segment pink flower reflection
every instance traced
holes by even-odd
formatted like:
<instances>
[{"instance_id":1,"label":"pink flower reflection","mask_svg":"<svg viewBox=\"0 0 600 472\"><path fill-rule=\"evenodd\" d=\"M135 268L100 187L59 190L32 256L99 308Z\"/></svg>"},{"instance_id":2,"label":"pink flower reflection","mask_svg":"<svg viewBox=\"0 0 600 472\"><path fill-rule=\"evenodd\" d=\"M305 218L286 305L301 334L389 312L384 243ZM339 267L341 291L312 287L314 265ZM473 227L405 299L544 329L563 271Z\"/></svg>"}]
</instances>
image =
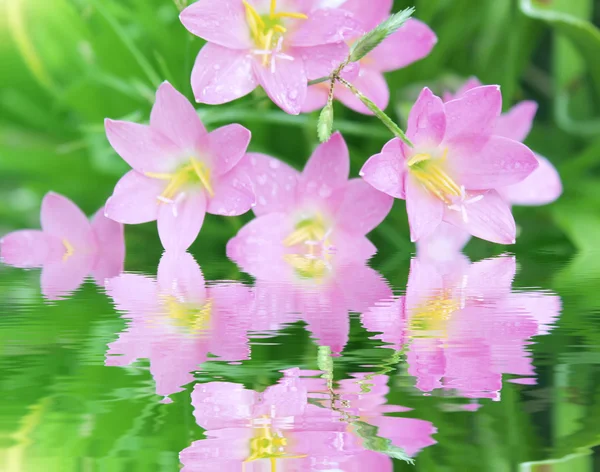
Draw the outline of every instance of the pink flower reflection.
<instances>
[{"instance_id":1,"label":"pink flower reflection","mask_svg":"<svg viewBox=\"0 0 600 472\"><path fill-rule=\"evenodd\" d=\"M0 241L0 258L5 264L22 268L33 268L42 267L41 282L41 293L48 299L53 300L68 296L80 286L87 275L91 275L99 286L103 286L105 279L118 275L123 269L125 254L124 234L122 225L104 217L102 207L93 217L90 222L84 214L72 201L61 195L51 192L46 194L42 202L40 219L42 230L21 230L7 234Z\"/></svg>"},{"instance_id":2,"label":"pink flower reflection","mask_svg":"<svg viewBox=\"0 0 600 472\"><path fill-rule=\"evenodd\" d=\"M277 385L271 386L261 393L246 389L238 384L216 382L196 385L192 397L197 423L206 430L206 439L197 441L179 454L185 472L238 471L312 471L333 470L356 471L369 470L392 470L391 460L386 455L365 449L361 438L355 434L348 414L338 407L330 408L325 404L316 405L310 401L322 387L319 379L308 379L299 377L306 372L290 368ZM367 419L379 421L383 411L406 410L399 407L386 408L385 403L385 386L373 389L371 394L356 393L360 388L355 381L349 381L341 387L343 402L353 404ZM418 449L434 443L430 436L436 430L430 422L400 418L389 418L394 421L392 435L405 437ZM377 378L379 382L388 380Z\"/></svg>"},{"instance_id":3,"label":"pink flower reflection","mask_svg":"<svg viewBox=\"0 0 600 472\"><path fill-rule=\"evenodd\" d=\"M136 274L123 274L107 282L107 292L129 323L127 329L120 334L118 339L109 345L106 361L107 365L124 366L142 358L149 359L151 373L156 383L157 395L165 396L180 391L182 386L193 380L192 372L198 369L200 364L206 361L209 353L227 361L247 360L249 351L246 333L250 323L248 304L252 294L247 287L237 283L218 283L206 285L200 268L189 253L165 254L161 260L156 279Z\"/></svg>"},{"instance_id":4,"label":"pink flower reflection","mask_svg":"<svg viewBox=\"0 0 600 472\"><path fill-rule=\"evenodd\" d=\"M422 258L413 259L406 294L386 306L379 306L364 314L362 320L368 330L381 333L377 337L397 348L408 343L408 372L415 377L417 388L426 393L436 389L453 390L461 397L499 399L503 374L520 375L522 381L535 382L535 374L527 348L532 336L547 333L560 312L561 306L560 298L556 295L543 292L512 292L511 287L516 268L515 259L510 257L500 257L471 264L464 256L458 256L453 260L438 262Z\"/></svg>"}]
</instances>

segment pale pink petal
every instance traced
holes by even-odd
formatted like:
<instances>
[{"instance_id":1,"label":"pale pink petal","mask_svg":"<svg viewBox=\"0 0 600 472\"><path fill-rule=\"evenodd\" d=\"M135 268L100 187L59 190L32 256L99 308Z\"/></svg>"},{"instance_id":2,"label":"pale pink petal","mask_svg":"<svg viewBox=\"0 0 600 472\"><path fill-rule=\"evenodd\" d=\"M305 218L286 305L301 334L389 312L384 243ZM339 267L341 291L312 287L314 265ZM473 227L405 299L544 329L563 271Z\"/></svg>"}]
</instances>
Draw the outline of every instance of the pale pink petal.
<instances>
[{"instance_id":1,"label":"pale pink petal","mask_svg":"<svg viewBox=\"0 0 600 472\"><path fill-rule=\"evenodd\" d=\"M442 202L436 197L427 192L421 185L412 178L406 178L406 203L411 235L411 241L416 242L421 238L429 235L437 228L442 221L444 207Z\"/></svg>"},{"instance_id":2,"label":"pale pink petal","mask_svg":"<svg viewBox=\"0 0 600 472\"><path fill-rule=\"evenodd\" d=\"M192 191L179 202L175 203L160 203L158 211L158 232L164 248L169 251L184 251L194 242L199 233L203 223L207 205L206 194L202 191Z\"/></svg>"},{"instance_id":3,"label":"pale pink petal","mask_svg":"<svg viewBox=\"0 0 600 472\"><path fill-rule=\"evenodd\" d=\"M538 162L533 152L526 146L518 142L499 136L492 136L487 142L484 147L477 152L454 155L451 163L452 169L452 174L461 185L468 189L479 190L508 186L522 181L532 173L538 166Z\"/></svg>"},{"instance_id":4,"label":"pale pink petal","mask_svg":"<svg viewBox=\"0 0 600 472\"><path fill-rule=\"evenodd\" d=\"M300 297L299 308L303 316L303 320L307 323L307 329L312 333L311 337L317 341L318 345L330 347L333 355L340 355L348 341L350 330L350 323L348 309L342 294L338 287L327 291L323 290L308 290L303 292Z\"/></svg>"},{"instance_id":5,"label":"pale pink petal","mask_svg":"<svg viewBox=\"0 0 600 472\"><path fill-rule=\"evenodd\" d=\"M168 294L185 301L185 303L203 303L206 298L205 280L199 266L191 254L187 252L175 251L166 251L161 258L157 273L157 281L159 289L162 295Z\"/></svg>"},{"instance_id":6,"label":"pale pink petal","mask_svg":"<svg viewBox=\"0 0 600 472\"><path fill-rule=\"evenodd\" d=\"M272 101L287 113L294 115L299 114L306 99L307 85L306 73L301 58L297 57L292 60L275 58L275 69L271 66L264 66L259 61L255 61L253 68L260 84Z\"/></svg>"},{"instance_id":7,"label":"pale pink petal","mask_svg":"<svg viewBox=\"0 0 600 472\"><path fill-rule=\"evenodd\" d=\"M341 9L320 9L310 13L309 18L299 23L299 28L290 37L290 41L293 46L300 47L316 46L324 44L334 43L344 41L362 34L364 31L359 22L353 15L346 11Z\"/></svg>"},{"instance_id":8,"label":"pale pink petal","mask_svg":"<svg viewBox=\"0 0 600 472\"><path fill-rule=\"evenodd\" d=\"M336 265L366 261L372 257L377 253L377 248L365 236L357 236L338 229L332 234L331 239L332 249L335 255Z\"/></svg>"},{"instance_id":9,"label":"pale pink petal","mask_svg":"<svg viewBox=\"0 0 600 472\"><path fill-rule=\"evenodd\" d=\"M437 38L435 34L427 25L420 21L415 19L409 19L398 31L387 38L376 48L363 59L363 66L382 72L393 71L407 66L429 55L434 46L437 42Z\"/></svg>"},{"instance_id":10,"label":"pale pink petal","mask_svg":"<svg viewBox=\"0 0 600 472\"><path fill-rule=\"evenodd\" d=\"M205 429L212 430L240 426L247 427L247 421L252 418L253 408L257 398L256 392L245 389L243 385L224 382L211 382L202 384L196 384L191 394L192 405L194 406L194 415L198 424Z\"/></svg>"},{"instance_id":11,"label":"pale pink petal","mask_svg":"<svg viewBox=\"0 0 600 472\"><path fill-rule=\"evenodd\" d=\"M425 87L420 94L410 113L408 122L407 135L417 147L435 147L439 145L443 139L447 126L446 117L442 100L433 94L429 88Z\"/></svg>"},{"instance_id":12,"label":"pale pink petal","mask_svg":"<svg viewBox=\"0 0 600 472\"><path fill-rule=\"evenodd\" d=\"M246 17L246 10L241 0L198 0L181 12L180 19L186 29L210 43L214 43L228 48L239 49L247 49L253 46Z\"/></svg>"},{"instance_id":13,"label":"pale pink petal","mask_svg":"<svg viewBox=\"0 0 600 472\"><path fill-rule=\"evenodd\" d=\"M306 99L301 111L304 113L309 113L318 110L322 109L327 103L329 91L329 82L323 84L319 84L308 87Z\"/></svg>"},{"instance_id":14,"label":"pale pink petal","mask_svg":"<svg viewBox=\"0 0 600 472\"><path fill-rule=\"evenodd\" d=\"M258 217L247 224L227 244L227 256L239 265L241 269L259 279L278 282L290 280L294 275L294 268L283 259L287 252L283 242L294 230L294 223L287 213L271 213Z\"/></svg>"},{"instance_id":15,"label":"pale pink petal","mask_svg":"<svg viewBox=\"0 0 600 472\"><path fill-rule=\"evenodd\" d=\"M61 195L52 192L48 192L43 199L41 207L41 224L42 230L46 233L69 243L73 247L75 251L85 251L87 252L96 250L96 241L90 224L85 214L69 199Z\"/></svg>"},{"instance_id":16,"label":"pale pink petal","mask_svg":"<svg viewBox=\"0 0 600 472\"><path fill-rule=\"evenodd\" d=\"M92 274L98 284L103 286L106 279L114 277L118 275L123 271L125 256L125 242L123 225L104 216L104 208L101 208L93 217L91 224L98 246L98 250L92 272Z\"/></svg>"},{"instance_id":17,"label":"pale pink petal","mask_svg":"<svg viewBox=\"0 0 600 472\"><path fill-rule=\"evenodd\" d=\"M334 191L346 185L349 173L350 161L348 148L344 139L340 133L336 132L332 136L329 141L318 146L308 161L301 176L300 184L298 188L298 192L303 198L308 200L313 198L320 199L324 199L330 197Z\"/></svg>"},{"instance_id":18,"label":"pale pink petal","mask_svg":"<svg viewBox=\"0 0 600 472\"><path fill-rule=\"evenodd\" d=\"M500 196L496 191L491 190L484 194L481 200L466 205L467 218L466 221L460 211L453 211L449 209L445 211L444 220L467 231L472 235L486 240L500 244L514 244L516 236L516 228L514 219L509 206Z\"/></svg>"},{"instance_id":19,"label":"pale pink petal","mask_svg":"<svg viewBox=\"0 0 600 472\"><path fill-rule=\"evenodd\" d=\"M381 109L388 108L390 92L386 81L381 73L372 69L362 68L359 73L359 76L353 81L353 85ZM339 83L335 90L336 97L348 107L360 113L367 114L373 114L349 89Z\"/></svg>"},{"instance_id":20,"label":"pale pink petal","mask_svg":"<svg viewBox=\"0 0 600 472\"><path fill-rule=\"evenodd\" d=\"M507 200L510 204L532 206L543 205L551 203L558 199L562 193L562 184L560 176L555 167L545 158L539 155L536 155L539 165L531 174L522 181L516 184L505 187L498 188L497 190L501 196Z\"/></svg>"},{"instance_id":21,"label":"pale pink petal","mask_svg":"<svg viewBox=\"0 0 600 472\"><path fill-rule=\"evenodd\" d=\"M446 130L444 140L444 145L451 148L457 148L457 155L463 149L478 150L484 145L488 136L492 134L494 128L502 107L502 98L499 86L493 85L474 88L468 91L460 97L445 104L446 122Z\"/></svg>"},{"instance_id":22,"label":"pale pink petal","mask_svg":"<svg viewBox=\"0 0 600 472\"><path fill-rule=\"evenodd\" d=\"M159 313L159 300L156 280L152 278L135 274L127 274L125 273L111 279L106 282L105 286L107 294L111 297L117 309L122 312L129 318L144 317L150 314L154 314Z\"/></svg>"},{"instance_id":23,"label":"pale pink petal","mask_svg":"<svg viewBox=\"0 0 600 472\"><path fill-rule=\"evenodd\" d=\"M249 177L240 165L226 174L221 176L214 180L213 190L215 195L209 198L208 203L207 212L214 214L226 216L237 216L248 212L255 202L255 196L253 186Z\"/></svg>"},{"instance_id":24,"label":"pale pink petal","mask_svg":"<svg viewBox=\"0 0 600 472\"><path fill-rule=\"evenodd\" d=\"M156 220L158 213L158 206L159 200L156 198L161 195L165 188L167 183L166 181L147 177L134 170L132 170L123 176L116 185L113 195L106 201L105 212L106 217L124 224L137 224L144 223Z\"/></svg>"},{"instance_id":25,"label":"pale pink petal","mask_svg":"<svg viewBox=\"0 0 600 472\"><path fill-rule=\"evenodd\" d=\"M280 160L263 154L253 153L249 153L240 165L246 172L252 182L256 199L256 205L253 212L258 216L270 213L291 211L296 206L296 190L300 176L299 172Z\"/></svg>"},{"instance_id":26,"label":"pale pink petal","mask_svg":"<svg viewBox=\"0 0 600 472\"><path fill-rule=\"evenodd\" d=\"M248 52L225 48L209 42L200 51L197 57L192 71L191 82L196 102L216 105L226 103L249 94L257 87L258 82L252 68L253 58Z\"/></svg>"},{"instance_id":27,"label":"pale pink petal","mask_svg":"<svg viewBox=\"0 0 600 472\"><path fill-rule=\"evenodd\" d=\"M430 337L415 336L410 344L409 350L407 355L408 373L412 376L416 378L416 388L424 392L430 392L443 386L441 381L445 374L446 366L446 358L444 346L442 341L438 339Z\"/></svg>"},{"instance_id":28,"label":"pale pink petal","mask_svg":"<svg viewBox=\"0 0 600 472\"><path fill-rule=\"evenodd\" d=\"M296 377L284 375L277 384L269 387L263 392L261 404L259 406L259 411L264 409L264 414L270 415L272 411L275 411L278 417L291 417L303 415L307 402L307 393Z\"/></svg>"},{"instance_id":29,"label":"pale pink petal","mask_svg":"<svg viewBox=\"0 0 600 472\"><path fill-rule=\"evenodd\" d=\"M340 470L346 472L363 472L369 470L369 471L386 472L393 472L394 468L392 458L383 453L377 452L370 450L365 450L354 454L341 455L336 459L336 468L333 470Z\"/></svg>"},{"instance_id":30,"label":"pale pink petal","mask_svg":"<svg viewBox=\"0 0 600 472\"><path fill-rule=\"evenodd\" d=\"M515 311L527 314L535 320L538 326L537 335L546 335L554 328L562 310L562 304L560 296L551 293L541 292L519 292L517 293L512 293L509 298L509 305Z\"/></svg>"},{"instance_id":31,"label":"pale pink petal","mask_svg":"<svg viewBox=\"0 0 600 472\"><path fill-rule=\"evenodd\" d=\"M378 427L378 436L390 439L394 445L404 450L406 454L412 457L416 455L423 449L438 442L431 436L437 432L437 428L431 422L419 419L384 416L379 416L371 420L371 424Z\"/></svg>"},{"instance_id":32,"label":"pale pink petal","mask_svg":"<svg viewBox=\"0 0 600 472\"><path fill-rule=\"evenodd\" d=\"M405 161L403 155L398 152L383 152L373 156L367 160L360 172L362 178L376 189L393 197L401 199L405 199L405 190L404 186L406 175Z\"/></svg>"},{"instance_id":33,"label":"pale pink petal","mask_svg":"<svg viewBox=\"0 0 600 472\"><path fill-rule=\"evenodd\" d=\"M399 350L405 344L407 333L407 325L405 313L405 297L399 297L393 300L391 296L389 300L382 300L381 302L365 311L361 315L361 322L364 328L373 333L379 333L372 337L372 339L378 339L387 344L390 344L392 349Z\"/></svg>"},{"instance_id":34,"label":"pale pink petal","mask_svg":"<svg viewBox=\"0 0 600 472\"><path fill-rule=\"evenodd\" d=\"M392 10L393 0L374 0L370 1L360 0L348 0L342 3L341 8L352 13L357 21L359 21L365 31L369 31L373 29L388 17Z\"/></svg>"},{"instance_id":35,"label":"pale pink petal","mask_svg":"<svg viewBox=\"0 0 600 472\"><path fill-rule=\"evenodd\" d=\"M466 284L465 288L466 296L475 299L485 300L489 303L495 299L502 299L511 295L512 284L517 270L516 263L516 259L512 257L501 256L482 260L470 265L466 273L462 283Z\"/></svg>"},{"instance_id":36,"label":"pale pink petal","mask_svg":"<svg viewBox=\"0 0 600 472\"><path fill-rule=\"evenodd\" d=\"M27 268L40 267L48 262L60 260L65 253L65 247L60 239L54 236L50 235L38 230L20 230L6 235L0 239L0 260L5 264L21 268Z\"/></svg>"},{"instance_id":37,"label":"pale pink petal","mask_svg":"<svg viewBox=\"0 0 600 472\"><path fill-rule=\"evenodd\" d=\"M456 92L454 98L459 98L463 96L466 92L475 88L483 86L483 84L475 77L470 77Z\"/></svg>"},{"instance_id":38,"label":"pale pink petal","mask_svg":"<svg viewBox=\"0 0 600 472\"><path fill-rule=\"evenodd\" d=\"M206 439L199 440L194 442L180 453L180 460L183 465L181 472L240 472L242 465L249 455L249 444L253 437L253 432L251 428L241 427L237 429L231 428L213 431L208 434ZM246 466L247 472L255 472L250 466Z\"/></svg>"},{"instance_id":39,"label":"pale pink petal","mask_svg":"<svg viewBox=\"0 0 600 472\"><path fill-rule=\"evenodd\" d=\"M81 285L90 271L94 261L93 254L76 253L62 261L52 262L44 265L41 276L41 290L43 295L50 300L56 300L67 297Z\"/></svg>"},{"instance_id":40,"label":"pale pink petal","mask_svg":"<svg viewBox=\"0 0 600 472\"><path fill-rule=\"evenodd\" d=\"M143 174L147 172L160 173L169 173L177 167L181 152L171 140L159 131L149 126L129 122L106 119L105 124L106 136L113 149L134 169Z\"/></svg>"},{"instance_id":41,"label":"pale pink petal","mask_svg":"<svg viewBox=\"0 0 600 472\"><path fill-rule=\"evenodd\" d=\"M293 57L302 58L308 80L313 80L329 76L337 66L338 66L348 57L349 49L345 42L337 42L339 43L325 44L310 47L294 48L289 52Z\"/></svg>"},{"instance_id":42,"label":"pale pink petal","mask_svg":"<svg viewBox=\"0 0 600 472\"><path fill-rule=\"evenodd\" d=\"M464 247L470 239L471 235L461 228L455 226L448 223L442 222L435 231L428 236L421 238L417 244L417 253L419 258L424 258L437 261L443 261L452 260Z\"/></svg>"},{"instance_id":43,"label":"pale pink petal","mask_svg":"<svg viewBox=\"0 0 600 472\"><path fill-rule=\"evenodd\" d=\"M419 258L413 258L411 261L408 281L406 290L405 305L407 318L410 320L412 317L418 315L423 306L426 306L426 302L435 298L444 287L443 277L438 270L438 265L434 262Z\"/></svg>"},{"instance_id":44,"label":"pale pink petal","mask_svg":"<svg viewBox=\"0 0 600 472\"><path fill-rule=\"evenodd\" d=\"M245 154L251 139L251 132L244 127L238 124L232 124L224 126L213 131L209 135L209 144L211 152L212 171L218 176L223 175L230 171L238 164Z\"/></svg>"},{"instance_id":45,"label":"pale pink petal","mask_svg":"<svg viewBox=\"0 0 600 472\"><path fill-rule=\"evenodd\" d=\"M361 179L352 179L346 185L344 190L343 199L335 216L338 225L349 234L364 235L370 232L382 222L392 208L393 202L393 198L386 194L377 190Z\"/></svg>"},{"instance_id":46,"label":"pale pink petal","mask_svg":"<svg viewBox=\"0 0 600 472\"><path fill-rule=\"evenodd\" d=\"M524 101L519 103L506 113L500 116L497 121L494 134L498 135L521 142L525 140L532 127L534 118L538 108L537 103L532 101Z\"/></svg>"},{"instance_id":47,"label":"pale pink petal","mask_svg":"<svg viewBox=\"0 0 600 472\"><path fill-rule=\"evenodd\" d=\"M163 82L160 86L156 94L156 100L151 112L150 121L150 126L156 129L166 136L182 150L188 150L192 152L200 147L202 143L202 139L206 134L206 130L197 114L195 109L189 101L168 82Z\"/></svg>"},{"instance_id":48,"label":"pale pink petal","mask_svg":"<svg viewBox=\"0 0 600 472\"><path fill-rule=\"evenodd\" d=\"M336 283L342 292L345 306L351 311L361 313L376 305L389 300L393 297L393 293L387 282L380 273L360 261L347 264L337 268Z\"/></svg>"}]
</instances>

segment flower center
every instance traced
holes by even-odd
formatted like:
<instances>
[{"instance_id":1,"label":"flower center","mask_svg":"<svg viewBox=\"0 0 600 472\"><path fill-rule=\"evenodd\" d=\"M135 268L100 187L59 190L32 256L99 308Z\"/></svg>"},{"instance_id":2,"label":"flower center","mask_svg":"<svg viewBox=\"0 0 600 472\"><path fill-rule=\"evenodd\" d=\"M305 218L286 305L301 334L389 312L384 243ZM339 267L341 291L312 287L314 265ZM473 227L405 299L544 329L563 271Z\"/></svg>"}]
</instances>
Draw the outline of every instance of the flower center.
<instances>
[{"instance_id":1,"label":"flower center","mask_svg":"<svg viewBox=\"0 0 600 472\"><path fill-rule=\"evenodd\" d=\"M254 420L255 423L260 424L260 427L256 428L254 436L250 441L250 454L248 458L243 461L243 470L246 463L268 458L271 466L271 472L277 472L277 459L293 459L306 457L306 455L290 455L285 451L288 444L287 438L279 431L275 431L271 425L271 417L264 415Z\"/></svg>"},{"instance_id":2,"label":"flower center","mask_svg":"<svg viewBox=\"0 0 600 472\"><path fill-rule=\"evenodd\" d=\"M461 189L443 168L447 157L448 150L445 150L442 158L434 158L431 154L425 153L414 154L407 162L408 169L417 180L425 189L448 205L452 205L455 197L461 197L464 193Z\"/></svg>"},{"instance_id":3,"label":"flower center","mask_svg":"<svg viewBox=\"0 0 600 472\"><path fill-rule=\"evenodd\" d=\"M262 56L262 62L264 67L270 65L273 73L275 70L275 59L294 60L292 56L282 53L283 43L283 39L287 29L283 24L284 19L293 19L304 20L308 18L306 14L291 12L277 12L277 0L271 0L269 13L261 16L252 5L246 0L242 0L246 10L246 19L250 29L251 35L257 49L252 52Z\"/></svg>"},{"instance_id":4,"label":"flower center","mask_svg":"<svg viewBox=\"0 0 600 472\"><path fill-rule=\"evenodd\" d=\"M74 254L75 250L73 246L68 239L63 239L62 242L65 249L65 252L63 256L63 262L67 261L70 257Z\"/></svg>"},{"instance_id":5,"label":"flower center","mask_svg":"<svg viewBox=\"0 0 600 472\"><path fill-rule=\"evenodd\" d=\"M169 317L174 320L177 325L186 328L191 332L206 331L210 328L213 304L210 299L203 304L197 304L183 303L175 297L171 295L164 297L163 302Z\"/></svg>"},{"instance_id":6,"label":"flower center","mask_svg":"<svg viewBox=\"0 0 600 472\"><path fill-rule=\"evenodd\" d=\"M445 333L447 324L454 312L460 309L462 305L461 300L454 297L451 290L442 290L440 293L427 300L413 310L411 317L410 325L411 331L429 332L435 334Z\"/></svg>"},{"instance_id":7,"label":"flower center","mask_svg":"<svg viewBox=\"0 0 600 472\"><path fill-rule=\"evenodd\" d=\"M329 261L332 256L332 248L330 240L331 229L327 229L327 224L322 215L318 213L316 216L304 219L297 223L294 231L282 242L285 246L290 247L299 246L301 253L287 254L283 258L293 267L300 278L318 280L322 280L330 272L330 266Z\"/></svg>"},{"instance_id":8,"label":"flower center","mask_svg":"<svg viewBox=\"0 0 600 472\"><path fill-rule=\"evenodd\" d=\"M210 197L214 197L214 193L210 177L210 169L203 163L190 156L188 164L181 166L178 170L173 173L159 173L145 172L146 177L169 181L162 194L157 197L160 203L177 203L183 194L181 191L182 187L188 184L199 184L205 188Z\"/></svg>"}]
</instances>

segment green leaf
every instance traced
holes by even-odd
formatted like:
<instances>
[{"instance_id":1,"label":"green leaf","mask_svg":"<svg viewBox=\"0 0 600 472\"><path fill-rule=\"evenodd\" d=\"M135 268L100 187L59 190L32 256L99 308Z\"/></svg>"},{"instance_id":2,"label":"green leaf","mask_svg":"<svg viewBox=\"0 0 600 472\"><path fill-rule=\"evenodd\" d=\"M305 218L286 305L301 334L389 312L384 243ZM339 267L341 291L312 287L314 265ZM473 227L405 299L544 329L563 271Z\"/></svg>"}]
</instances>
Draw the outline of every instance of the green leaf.
<instances>
[{"instance_id":1,"label":"green leaf","mask_svg":"<svg viewBox=\"0 0 600 472\"><path fill-rule=\"evenodd\" d=\"M320 114L318 123L317 127L318 135L320 142L323 143L329 140L331 136L333 128L334 113L333 108L333 104L329 101L326 106L322 110Z\"/></svg>"},{"instance_id":2,"label":"green leaf","mask_svg":"<svg viewBox=\"0 0 600 472\"><path fill-rule=\"evenodd\" d=\"M374 29L366 34L355 43L352 47L350 57L350 62L357 62L378 46L382 41L395 32L411 17L415 10L415 9L411 7L394 14L384 21Z\"/></svg>"},{"instance_id":3,"label":"green leaf","mask_svg":"<svg viewBox=\"0 0 600 472\"><path fill-rule=\"evenodd\" d=\"M407 455L404 450L394 445L390 439L385 438L378 436L378 427L374 426L362 421L357 421L352 423L355 432L363 441L363 447L369 450L385 454L394 459L402 460L409 463L413 464L414 460Z\"/></svg>"}]
</instances>

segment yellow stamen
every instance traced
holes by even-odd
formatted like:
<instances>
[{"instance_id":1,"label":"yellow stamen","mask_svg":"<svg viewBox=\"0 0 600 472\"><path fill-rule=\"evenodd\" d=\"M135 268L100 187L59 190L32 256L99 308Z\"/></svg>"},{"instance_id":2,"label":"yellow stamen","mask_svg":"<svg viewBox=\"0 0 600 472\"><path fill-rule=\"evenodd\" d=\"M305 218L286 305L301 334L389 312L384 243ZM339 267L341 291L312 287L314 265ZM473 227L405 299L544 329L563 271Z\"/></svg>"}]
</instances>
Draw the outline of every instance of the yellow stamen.
<instances>
[{"instance_id":1,"label":"yellow stamen","mask_svg":"<svg viewBox=\"0 0 600 472\"><path fill-rule=\"evenodd\" d=\"M210 170L203 164L202 164L192 157L190 160L193 168L200 181L207 191L211 197L214 197L214 191L211 184L210 179Z\"/></svg>"},{"instance_id":2,"label":"yellow stamen","mask_svg":"<svg viewBox=\"0 0 600 472\"><path fill-rule=\"evenodd\" d=\"M304 14L300 13L290 12L279 12L272 16L275 18L286 18L301 19L305 20L308 19L308 16Z\"/></svg>"},{"instance_id":3,"label":"yellow stamen","mask_svg":"<svg viewBox=\"0 0 600 472\"><path fill-rule=\"evenodd\" d=\"M270 7L270 17L273 18L275 14L276 10L276 8L277 0L271 0Z\"/></svg>"},{"instance_id":4,"label":"yellow stamen","mask_svg":"<svg viewBox=\"0 0 600 472\"><path fill-rule=\"evenodd\" d=\"M408 168L411 173L425 189L448 205L452 203L452 197L460 197L462 193L461 187L456 183L444 169L443 164L446 160L447 156L447 150L445 150L442 156L438 158L433 158L430 154L424 153L416 154L409 158L407 162Z\"/></svg>"},{"instance_id":5,"label":"yellow stamen","mask_svg":"<svg viewBox=\"0 0 600 472\"><path fill-rule=\"evenodd\" d=\"M461 305L459 300L452 296L451 291L443 290L442 292L426 300L412 311L410 325L411 331L424 332L428 332L432 335L437 335L446 331L446 325L456 311L460 309Z\"/></svg>"},{"instance_id":6,"label":"yellow stamen","mask_svg":"<svg viewBox=\"0 0 600 472\"><path fill-rule=\"evenodd\" d=\"M266 425L257 429L254 436L250 441L250 455L242 464L242 470L245 470L245 464L255 461L264 459L268 459L270 463L272 472L276 472L276 461L286 459L298 459L308 457L305 455L290 455L286 453L285 449L288 445L287 439L280 433L273 431L270 425ZM261 419L267 420L270 417L263 415Z\"/></svg>"},{"instance_id":7,"label":"yellow stamen","mask_svg":"<svg viewBox=\"0 0 600 472\"><path fill-rule=\"evenodd\" d=\"M171 180L174 176L174 174L163 173L159 173L147 172L144 174L148 177L163 180Z\"/></svg>"},{"instance_id":8,"label":"yellow stamen","mask_svg":"<svg viewBox=\"0 0 600 472\"><path fill-rule=\"evenodd\" d=\"M63 256L63 261L67 260L74 254L75 250L73 246L68 239L63 239L62 242L65 249L65 253Z\"/></svg>"},{"instance_id":9,"label":"yellow stamen","mask_svg":"<svg viewBox=\"0 0 600 472\"><path fill-rule=\"evenodd\" d=\"M410 167L414 166L414 165L431 159L431 155L423 153L419 154L416 154L410 158L407 162L407 165Z\"/></svg>"},{"instance_id":10,"label":"yellow stamen","mask_svg":"<svg viewBox=\"0 0 600 472\"><path fill-rule=\"evenodd\" d=\"M287 28L286 28L281 25L275 25L272 29L279 33L283 33L282 34L287 32Z\"/></svg>"},{"instance_id":11,"label":"yellow stamen","mask_svg":"<svg viewBox=\"0 0 600 472\"><path fill-rule=\"evenodd\" d=\"M210 327L213 308L213 303L210 299L201 305L188 304L182 303L172 296L168 296L164 298L164 305L167 310L167 314L179 325L185 327L190 331L194 332L207 331Z\"/></svg>"}]
</instances>

